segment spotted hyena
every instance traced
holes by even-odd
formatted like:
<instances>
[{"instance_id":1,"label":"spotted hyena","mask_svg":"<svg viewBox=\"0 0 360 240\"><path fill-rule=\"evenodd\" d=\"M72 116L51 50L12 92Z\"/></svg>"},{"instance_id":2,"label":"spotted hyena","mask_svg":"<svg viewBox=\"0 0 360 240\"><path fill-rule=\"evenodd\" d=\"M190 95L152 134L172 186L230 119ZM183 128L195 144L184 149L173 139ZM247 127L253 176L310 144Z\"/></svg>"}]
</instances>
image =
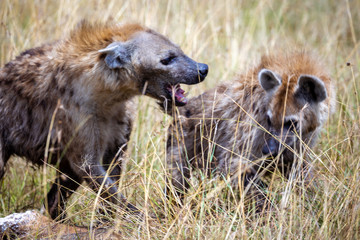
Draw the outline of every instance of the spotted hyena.
<instances>
[{"instance_id":1,"label":"spotted hyena","mask_svg":"<svg viewBox=\"0 0 360 240\"><path fill-rule=\"evenodd\" d=\"M14 155L23 157L36 164L50 163L58 167L59 175L48 194L46 203L51 217L55 218L63 212L65 202L84 180L97 192L104 182L102 196L128 210L136 210L136 207L127 202L124 196L120 194L115 183L118 179L121 171L121 154L125 149L131 132L132 122L136 107L131 99L135 96L143 94L164 102L179 106L187 104L180 84L195 84L203 81L209 69L206 64L198 63L186 56L180 48L165 37L150 29L136 24L118 25L112 22L93 24L83 20L66 38L24 52L0 69L0 178L4 173L4 167L9 158ZM105 177L108 169L111 177Z\"/></svg>"},{"instance_id":2,"label":"spotted hyena","mask_svg":"<svg viewBox=\"0 0 360 240\"><path fill-rule=\"evenodd\" d=\"M313 147L323 125L334 108L334 93L329 76L322 64L311 54L301 51L297 52L263 56L259 64L246 73L239 76L237 80L222 84L217 87L189 100L188 104L183 108L177 110L179 115L174 112L175 120L170 128L167 146L167 163L169 167L170 182L178 195L182 196L190 186L188 179L192 168L199 169L209 175L214 174L230 177L233 186L250 187L252 182L266 186L261 180L260 176L277 168L288 178L293 165L301 163L303 169L308 169L306 162L301 160L309 148Z\"/></svg>"}]
</instances>

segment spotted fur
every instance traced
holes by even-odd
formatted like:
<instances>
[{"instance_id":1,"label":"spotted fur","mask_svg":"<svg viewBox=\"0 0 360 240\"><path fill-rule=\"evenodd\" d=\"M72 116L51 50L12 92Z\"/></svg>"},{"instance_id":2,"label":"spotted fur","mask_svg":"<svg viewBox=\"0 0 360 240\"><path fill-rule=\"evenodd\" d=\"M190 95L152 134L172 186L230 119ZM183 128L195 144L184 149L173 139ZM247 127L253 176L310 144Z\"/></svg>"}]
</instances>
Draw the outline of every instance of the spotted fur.
<instances>
[{"instance_id":1,"label":"spotted fur","mask_svg":"<svg viewBox=\"0 0 360 240\"><path fill-rule=\"evenodd\" d=\"M275 168L279 168L288 177L294 164L300 161L302 154L306 154L308 149L313 147L323 125L334 110L334 93L329 75L318 59L309 53L302 51L289 53L279 53L272 55L263 56L259 64L240 76L234 81L222 84L217 87L189 100L189 104L173 113L175 119L169 130L169 135L167 145L167 163L169 167L170 182L178 195L182 196L190 186L189 180L191 168L199 169L208 175L221 175L226 178L230 177L233 187L247 187L251 181L265 186L260 176L272 172ZM302 169L307 169L305 161Z\"/></svg>"},{"instance_id":2,"label":"spotted fur","mask_svg":"<svg viewBox=\"0 0 360 240\"><path fill-rule=\"evenodd\" d=\"M132 100L133 96L144 94L161 101L172 101L166 88L180 83L194 84L203 80L207 74L207 65L195 62L185 55L180 48L165 37L152 30L136 24L120 25L110 22L92 24L84 20L65 38L24 52L0 69L0 178L4 173L4 167L11 156L18 155L36 164L50 163L58 167L59 176L47 196L48 209L52 218L58 217L64 210L66 200L84 180L97 192L104 182L102 197L120 205L126 210L137 211L136 207L126 201L125 197L119 193L116 182L121 172L122 154L125 150L131 131L136 107ZM164 65L160 61L170 55L174 58L171 64ZM206 70L199 76L199 67ZM112 177L106 177L107 169Z\"/></svg>"}]
</instances>

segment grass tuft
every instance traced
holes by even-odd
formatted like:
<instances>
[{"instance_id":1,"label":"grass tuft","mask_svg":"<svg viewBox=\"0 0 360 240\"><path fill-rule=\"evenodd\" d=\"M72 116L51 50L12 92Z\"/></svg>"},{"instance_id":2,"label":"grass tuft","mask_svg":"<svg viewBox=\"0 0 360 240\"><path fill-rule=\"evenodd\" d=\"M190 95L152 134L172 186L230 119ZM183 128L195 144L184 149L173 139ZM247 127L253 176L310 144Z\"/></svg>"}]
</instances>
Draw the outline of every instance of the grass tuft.
<instances>
[{"instance_id":1,"label":"grass tuft","mask_svg":"<svg viewBox=\"0 0 360 240\"><path fill-rule=\"evenodd\" d=\"M360 1L344 0L345 4L336 1L318 0L291 1L279 0L268 1L214 0L205 1L179 0L165 1L138 0L130 1L100 0L56 1L34 0L30 1L14 0L1 0L0 5L0 65L2 66L24 50L61 37L66 34L83 18L104 20L112 18L120 22L138 22L159 31L181 46L186 54L198 61L207 63L210 68L208 79L199 85L187 88L192 97L224 81L229 80L258 61L260 56L275 49L296 47L308 49L317 53L326 62L337 92L337 110L323 130L317 146L312 157L316 172L316 188L311 191L305 191L291 180L287 181L276 174L269 189L268 198L273 203L269 214L258 216L243 207L246 199L236 199L226 180L202 178L201 174L196 174L192 181L193 186L187 194L182 208L164 196L166 172L165 155L166 136L171 117L162 114L153 100L145 97L138 97L138 113L128 150L126 169L119 184L122 193L149 215L158 216L158 221L145 216L145 225L140 228L130 218L124 218L119 209L114 217L106 216L124 238L139 239L147 238L196 239L281 239L285 238L308 239L356 239L360 237L360 95ZM8 164L6 174L0 182L0 217L33 208L40 209L45 198L44 194L54 180L56 172L49 166L45 171L14 157ZM101 200L84 184L72 197L67 205L68 211L67 219L70 223L89 226L95 221L100 222L105 218L97 213L94 204Z\"/></svg>"}]
</instances>

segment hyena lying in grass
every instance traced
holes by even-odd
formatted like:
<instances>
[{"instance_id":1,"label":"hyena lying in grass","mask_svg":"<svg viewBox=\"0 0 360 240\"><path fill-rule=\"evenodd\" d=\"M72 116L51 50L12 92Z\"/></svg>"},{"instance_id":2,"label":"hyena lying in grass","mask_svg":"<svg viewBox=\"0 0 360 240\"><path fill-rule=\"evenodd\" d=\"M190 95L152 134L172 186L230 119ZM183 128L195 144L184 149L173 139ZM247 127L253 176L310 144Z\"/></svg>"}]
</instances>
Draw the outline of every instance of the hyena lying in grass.
<instances>
[{"instance_id":1,"label":"hyena lying in grass","mask_svg":"<svg viewBox=\"0 0 360 240\"><path fill-rule=\"evenodd\" d=\"M267 186L260 177L273 172L276 167L288 178L292 167L299 163L302 170L309 169L305 161L301 160L309 148L313 147L323 125L334 108L334 94L329 76L322 65L312 56L305 52L295 52L293 53L263 56L259 65L241 76L235 81L223 84L197 97L192 98L186 106L173 112L175 119L169 130L169 136L167 144L167 161L171 183L177 195L181 197L190 186L189 181L191 168L199 169L208 175L215 174L230 177L232 186L250 189L261 196L261 191L255 190ZM309 171L301 173L307 175Z\"/></svg>"},{"instance_id":2,"label":"hyena lying in grass","mask_svg":"<svg viewBox=\"0 0 360 240\"><path fill-rule=\"evenodd\" d=\"M116 182L119 178L121 170L121 153L125 150L131 131L135 107L131 100L134 96L144 94L160 101L171 102L173 98L177 106L185 105L187 101L179 84L195 84L204 80L208 71L208 66L194 61L185 55L180 48L165 37L149 29L136 24L125 25L121 26L111 22L104 24L93 24L83 21L67 38L26 51L0 69L0 179L3 175L5 164L12 155L21 156L36 164L48 163L57 166L59 174L47 196L48 211L53 219L58 217L64 210L65 202L84 180L97 192L103 183L102 197L118 204L128 211L137 211L136 207L126 201L125 197L119 193ZM107 170L111 177L106 177Z\"/></svg>"}]
</instances>

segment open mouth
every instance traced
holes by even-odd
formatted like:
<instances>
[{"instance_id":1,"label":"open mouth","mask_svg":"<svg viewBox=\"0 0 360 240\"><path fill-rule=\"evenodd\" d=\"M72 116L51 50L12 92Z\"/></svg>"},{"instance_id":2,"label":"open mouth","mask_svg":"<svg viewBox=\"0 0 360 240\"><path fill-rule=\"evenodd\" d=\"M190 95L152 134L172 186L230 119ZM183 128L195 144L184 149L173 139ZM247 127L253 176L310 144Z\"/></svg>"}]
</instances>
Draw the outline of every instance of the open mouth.
<instances>
[{"instance_id":1,"label":"open mouth","mask_svg":"<svg viewBox=\"0 0 360 240\"><path fill-rule=\"evenodd\" d=\"M169 95L171 100L175 101L175 105L178 106L182 106L186 105L188 101L186 97L185 91L182 88L181 90L180 84L175 84L177 85L168 85L166 89L167 89Z\"/></svg>"}]
</instances>

